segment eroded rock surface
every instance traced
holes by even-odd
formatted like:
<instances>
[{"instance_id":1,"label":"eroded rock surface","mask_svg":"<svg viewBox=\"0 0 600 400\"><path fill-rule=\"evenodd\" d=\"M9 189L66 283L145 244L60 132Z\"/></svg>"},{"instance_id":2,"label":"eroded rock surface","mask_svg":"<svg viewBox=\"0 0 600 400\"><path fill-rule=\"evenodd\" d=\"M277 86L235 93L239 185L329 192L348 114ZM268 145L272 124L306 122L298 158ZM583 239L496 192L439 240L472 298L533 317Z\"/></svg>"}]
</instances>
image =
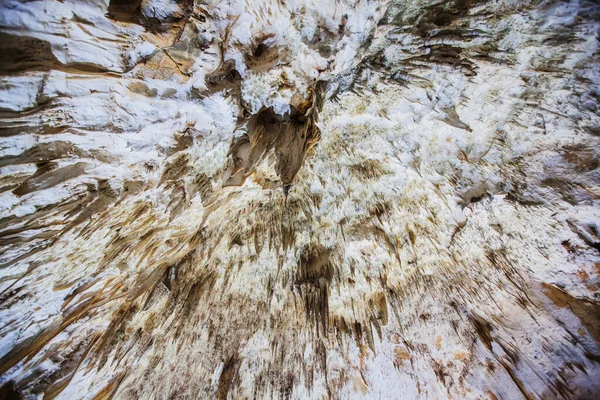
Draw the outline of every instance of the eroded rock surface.
<instances>
[{"instance_id":1,"label":"eroded rock surface","mask_svg":"<svg viewBox=\"0 0 600 400\"><path fill-rule=\"evenodd\" d=\"M4 0L0 8L0 398L134 399L199 398L357 398L592 399L600 396L600 114L600 7L594 1L428 0L261 0L61 0L30 1Z\"/></svg>"}]
</instances>

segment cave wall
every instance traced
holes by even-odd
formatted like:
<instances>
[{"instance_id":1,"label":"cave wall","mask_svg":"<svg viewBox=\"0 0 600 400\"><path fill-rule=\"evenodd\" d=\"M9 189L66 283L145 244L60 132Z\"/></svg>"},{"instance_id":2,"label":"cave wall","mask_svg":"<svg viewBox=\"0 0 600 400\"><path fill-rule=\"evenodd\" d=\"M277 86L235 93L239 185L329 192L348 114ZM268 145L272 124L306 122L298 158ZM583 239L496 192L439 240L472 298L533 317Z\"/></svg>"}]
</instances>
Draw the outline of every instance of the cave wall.
<instances>
[{"instance_id":1,"label":"cave wall","mask_svg":"<svg viewBox=\"0 0 600 400\"><path fill-rule=\"evenodd\" d=\"M181 398L358 398L593 399L600 394L600 169L600 59L599 55L600 7L592 1L346 0L341 1L147 0L25 1L5 0L0 7L0 398L152 399Z\"/></svg>"}]
</instances>

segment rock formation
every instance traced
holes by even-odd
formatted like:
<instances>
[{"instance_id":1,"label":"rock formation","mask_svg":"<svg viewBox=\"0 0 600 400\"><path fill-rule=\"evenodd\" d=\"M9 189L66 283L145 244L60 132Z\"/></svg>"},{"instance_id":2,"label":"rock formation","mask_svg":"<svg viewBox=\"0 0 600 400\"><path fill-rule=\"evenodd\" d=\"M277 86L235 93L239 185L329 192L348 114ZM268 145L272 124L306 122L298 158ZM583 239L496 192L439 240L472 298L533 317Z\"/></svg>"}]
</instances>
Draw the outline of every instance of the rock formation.
<instances>
[{"instance_id":1,"label":"rock formation","mask_svg":"<svg viewBox=\"0 0 600 400\"><path fill-rule=\"evenodd\" d=\"M0 17L0 399L280 399L520 399L597 399L600 394L600 40L600 6L594 0L1 0Z\"/></svg>"}]
</instances>

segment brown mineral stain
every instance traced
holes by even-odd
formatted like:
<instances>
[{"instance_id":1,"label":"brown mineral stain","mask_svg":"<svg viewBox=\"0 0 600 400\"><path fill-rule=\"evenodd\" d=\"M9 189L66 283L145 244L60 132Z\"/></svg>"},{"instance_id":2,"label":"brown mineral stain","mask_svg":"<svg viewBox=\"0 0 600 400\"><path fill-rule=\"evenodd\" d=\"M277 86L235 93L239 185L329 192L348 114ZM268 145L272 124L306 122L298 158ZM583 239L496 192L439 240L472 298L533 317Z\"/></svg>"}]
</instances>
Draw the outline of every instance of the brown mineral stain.
<instances>
[{"instance_id":1,"label":"brown mineral stain","mask_svg":"<svg viewBox=\"0 0 600 400\"><path fill-rule=\"evenodd\" d=\"M570 308L573 313L577 316L582 324L592 336L597 343L600 344L600 306L598 303L587 300L574 297L568 293L552 285L546 283L542 283L543 288L542 291L558 308Z\"/></svg>"},{"instance_id":2,"label":"brown mineral stain","mask_svg":"<svg viewBox=\"0 0 600 400\"><path fill-rule=\"evenodd\" d=\"M488 394L488 399L491 400L498 400L497 396L491 391L489 390L487 391L486 392L487 396Z\"/></svg>"},{"instance_id":3,"label":"brown mineral stain","mask_svg":"<svg viewBox=\"0 0 600 400\"><path fill-rule=\"evenodd\" d=\"M582 270L581 270L577 272L577 274L578 278L582 281L586 281L589 280L590 276L589 275L586 271Z\"/></svg>"},{"instance_id":4,"label":"brown mineral stain","mask_svg":"<svg viewBox=\"0 0 600 400\"><path fill-rule=\"evenodd\" d=\"M360 349L359 356L359 367L358 369L359 375L356 379L359 385L359 387L363 394L365 394L368 388L368 385L364 376L363 371L365 370L364 365L364 359L368 357L368 353L369 349L367 345L361 344L359 348Z\"/></svg>"},{"instance_id":5,"label":"brown mineral stain","mask_svg":"<svg viewBox=\"0 0 600 400\"><path fill-rule=\"evenodd\" d=\"M591 292L595 292L599 290L600 288L600 263L596 262L593 266L591 273L594 276L589 279L590 282L585 283L585 285Z\"/></svg>"},{"instance_id":6,"label":"brown mineral stain","mask_svg":"<svg viewBox=\"0 0 600 400\"><path fill-rule=\"evenodd\" d=\"M360 371L362 372L364 368L363 367L365 359L366 357L368 360L369 355L368 353L369 349L367 345L363 344L361 344L359 348L360 349L359 356Z\"/></svg>"},{"instance_id":7,"label":"brown mineral stain","mask_svg":"<svg viewBox=\"0 0 600 400\"><path fill-rule=\"evenodd\" d=\"M599 164L598 158L592 148L582 144L578 144L572 145L565 146L562 150L562 154L566 161L574 166L577 171L590 171L596 169Z\"/></svg>"},{"instance_id":8,"label":"brown mineral stain","mask_svg":"<svg viewBox=\"0 0 600 400\"><path fill-rule=\"evenodd\" d=\"M438 335L436 338L435 342L435 346L437 350L440 350L441 348L442 337Z\"/></svg>"},{"instance_id":9,"label":"brown mineral stain","mask_svg":"<svg viewBox=\"0 0 600 400\"><path fill-rule=\"evenodd\" d=\"M359 391L364 395L368 392L368 387L365 382L361 375L358 376L354 377L354 391L358 392Z\"/></svg>"},{"instance_id":10,"label":"brown mineral stain","mask_svg":"<svg viewBox=\"0 0 600 400\"><path fill-rule=\"evenodd\" d=\"M542 283L543 288L542 291L557 307L562 308L566 308L568 305L568 295L564 294L561 290L554 286L546 283Z\"/></svg>"},{"instance_id":11,"label":"brown mineral stain","mask_svg":"<svg viewBox=\"0 0 600 400\"><path fill-rule=\"evenodd\" d=\"M469 355L469 353L462 351L455 351L454 354L455 359L464 361L464 360L468 359Z\"/></svg>"},{"instance_id":12,"label":"brown mineral stain","mask_svg":"<svg viewBox=\"0 0 600 400\"><path fill-rule=\"evenodd\" d=\"M239 364L237 354L235 354L229 358L229 359L224 365L221 375L219 379L217 392L216 396L219 400L227 398L232 383L239 367Z\"/></svg>"},{"instance_id":13,"label":"brown mineral stain","mask_svg":"<svg viewBox=\"0 0 600 400\"><path fill-rule=\"evenodd\" d=\"M394 349L394 356L396 361L399 365L404 363L405 361L409 361L410 359L410 354L407 348L403 346L396 346Z\"/></svg>"},{"instance_id":14,"label":"brown mineral stain","mask_svg":"<svg viewBox=\"0 0 600 400\"><path fill-rule=\"evenodd\" d=\"M125 371L118 373L115 377L111 379L105 387L98 392L96 394L93 398L93 400L107 400L113 398L115 393L128 372L126 369Z\"/></svg>"}]
</instances>

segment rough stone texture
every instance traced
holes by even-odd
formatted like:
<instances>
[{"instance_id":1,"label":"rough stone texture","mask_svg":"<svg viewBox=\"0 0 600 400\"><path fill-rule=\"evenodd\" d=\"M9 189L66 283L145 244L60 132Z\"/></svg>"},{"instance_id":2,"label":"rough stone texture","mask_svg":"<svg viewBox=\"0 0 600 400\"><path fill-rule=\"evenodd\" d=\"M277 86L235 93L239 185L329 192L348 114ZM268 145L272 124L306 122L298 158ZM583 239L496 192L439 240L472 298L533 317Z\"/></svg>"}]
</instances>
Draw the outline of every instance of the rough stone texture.
<instances>
[{"instance_id":1,"label":"rough stone texture","mask_svg":"<svg viewBox=\"0 0 600 400\"><path fill-rule=\"evenodd\" d=\"M135 399L207 398L532 399L594 399L600 397L600 115L600 7L594 1L436 0L103 0L1 1L0 9L0 398Z\"/></svg>"}]
</instances>

